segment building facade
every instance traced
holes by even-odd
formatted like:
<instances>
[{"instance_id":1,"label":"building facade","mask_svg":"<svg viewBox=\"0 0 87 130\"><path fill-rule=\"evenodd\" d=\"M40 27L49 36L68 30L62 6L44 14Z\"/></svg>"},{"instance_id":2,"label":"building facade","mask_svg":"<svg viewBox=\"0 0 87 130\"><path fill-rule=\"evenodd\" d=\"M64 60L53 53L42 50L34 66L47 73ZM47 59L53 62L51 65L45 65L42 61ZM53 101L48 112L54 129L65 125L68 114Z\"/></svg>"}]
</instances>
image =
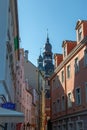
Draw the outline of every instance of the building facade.
<instances>
[{"instance_id":1,"label":"building facade","mask_svg":"<svg viewBox=\"0 0 87 130\"><path fill-rule=\"evenodd\" d=\"M19 60L20 59L17 63L16 68L16 87L15 96L16 110L19 111L23 112L25 117L24 122L22 123L17 123L16 126L16 130L23 130L29 128L30 128L31 121L31 117L32 103L32 99L33 101L32 95L29 90L28 88L28 84L26 80L25 81L24 72L24 49L20 49L19 52L20 53L19 58L20 56Z\"/></svg>"},{"instance_id":2,"label":"building facade","mask_svg":"<svg viewBox=\"0 0 87 130\"><path fill-rule=\"evenodd\" d=\"M26 81L28 85L28 89L32 95L32 102L31 117L31 126L32 130L38 130L39 128L39 113L40 115L39 110L39 98L38 83L38 68L28 60L28 50L25 50L24 55L24 75L25 81Z\"/></svg>"},{"instance_id":3,"label":"building facade","mask_svg":"<svg viewBox=\"0 0 87 130\"><path fill-rule=\"evenodd\" d=\"M55 69L54 73L51 77L50 79L51 87L51 115L52 129L55 130L81 130L86 130L87 128L87 77L86 79L87 73L87 21L83 20L79 20L76 25L76 31L77 41L73 41L67 40L63 41L62 48L63 46L63 54L56 54L54 55L55 63Z\"/></svg>"},{"instance_id":4,"label":"building facade","mask_svg":"<svg viewBox=\"0 0 87 130\"><path fill-rule=\"evenodd\" d=\"M19 59L19 33L18 18L17 1L18 0L12 0L14 1L8 0L1 0L0 3L0 73L1 71L0 78L0 106L4 103L14 103L15 105L15 96L16 80L16 63ZM15 129L15 126L9 123L8 126L5 122L6 128L10 130L11 129ZM3 125L4 127L4 124Z\"/></svg>"},{"instance_id":5,"label":"building facade","mask_svg":"<svg viewBox=\"0 0 87 130\"><path fill-rule=\"evenodd\" d=\"M16 68L17 70L16 89L16 107L17 111L20 111L24 113L25 118L24 122L20 124L19 122L17 125L17 130L27 130L25 129L34 130L38 130L39 126L39 98L38 89L37 91L38 84L37 86L38 80L37 81L38 77L38 73L37 69L28 59L28 50L24 51L24 49L20 49L20 59L18 63Z\"/></svg>"}]
</instances>

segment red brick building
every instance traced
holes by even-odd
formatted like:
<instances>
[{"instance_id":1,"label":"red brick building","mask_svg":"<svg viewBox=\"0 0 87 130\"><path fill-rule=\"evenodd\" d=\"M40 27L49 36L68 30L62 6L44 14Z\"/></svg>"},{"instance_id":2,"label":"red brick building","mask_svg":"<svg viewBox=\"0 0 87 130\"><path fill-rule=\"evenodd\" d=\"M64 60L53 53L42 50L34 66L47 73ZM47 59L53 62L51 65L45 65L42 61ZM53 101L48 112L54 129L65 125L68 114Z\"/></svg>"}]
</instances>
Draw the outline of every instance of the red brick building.
<instances>
[{"instance_id":1,"label":"red brick building","mask_svg":"<svg viewBox=\"0 0 87 130\"><path fill-rule=\"evenodd\" d=\"M87 130L87 21L82 20L79 20L76 25L76 31L77 41L68 41L70 40L63 41L62 45L63 49L63 54L56 54L54 55L55 63L55 69L54 73L51 77L50 79L51 87L51 114L52 130Z\"/></svg>"}]
</instances>

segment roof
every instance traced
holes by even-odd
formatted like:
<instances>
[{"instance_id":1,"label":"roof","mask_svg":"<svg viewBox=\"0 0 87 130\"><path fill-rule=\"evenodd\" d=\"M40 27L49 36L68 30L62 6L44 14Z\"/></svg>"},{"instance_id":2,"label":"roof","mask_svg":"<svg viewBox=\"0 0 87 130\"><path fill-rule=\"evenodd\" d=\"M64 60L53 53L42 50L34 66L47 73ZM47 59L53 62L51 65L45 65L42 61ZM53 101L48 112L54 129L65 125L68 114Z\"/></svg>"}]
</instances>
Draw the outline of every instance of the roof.
<instances>
[{"instance_id":1,"label":"roof","mask_svg":"<svg viewBox=\"0 0 87 130\"><path fill-rule=\"evenodd\" d=\"M87 22L87 20L81 20L79 19L76 24L75 30L76 29L80 26L82 22Z\"/></svg>"},{"instance_id":2,"label":"roof","mask_svg":"<svg viewBox=\"0 0 87 130\"><path fill-rule=\"evenodd\" d=\"M75 44L77 42L75 41L69 40L65 40L62 42L62 46L63 48L65 44L71 42L69 43Z\"/></svg>"},{"instance_id":3,"label":"roof","mask_svg":"<svg viewBox=\"0 0 87 130\"><path fill-rule=\"evenodd\" d=\"M24 113L15 111L16 110L11 110L4 108L0 107L0 122L4 122L9 123L7 122L11 123L10 122L20 123L24 122Z\"/></svg>"}]
</instances>

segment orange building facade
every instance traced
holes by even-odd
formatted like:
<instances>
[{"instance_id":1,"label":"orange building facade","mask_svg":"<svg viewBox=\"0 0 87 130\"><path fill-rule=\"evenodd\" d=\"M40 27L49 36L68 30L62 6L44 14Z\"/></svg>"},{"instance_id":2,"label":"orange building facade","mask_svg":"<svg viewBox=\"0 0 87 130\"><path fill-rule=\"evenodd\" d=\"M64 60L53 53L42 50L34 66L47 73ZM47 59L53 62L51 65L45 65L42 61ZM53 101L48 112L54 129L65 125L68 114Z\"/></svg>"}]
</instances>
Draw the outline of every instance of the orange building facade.
<instances>
[{"instance_id":1,"label":"orange building facade","mask_svg":"<svg viewBox=\"0 0 87 130\"><path fill-rule=\"evenodd\" d=\"M50 79L51 89L51 114L52 130L87 130L87 21L83 20L79 20L76 25L76 32L77 40L75 41L65 40L62 45L63 49L63 54L56 54L54 55L55 63L55 69L54 73L51 77Z\"/></svg>"}]
</instances>

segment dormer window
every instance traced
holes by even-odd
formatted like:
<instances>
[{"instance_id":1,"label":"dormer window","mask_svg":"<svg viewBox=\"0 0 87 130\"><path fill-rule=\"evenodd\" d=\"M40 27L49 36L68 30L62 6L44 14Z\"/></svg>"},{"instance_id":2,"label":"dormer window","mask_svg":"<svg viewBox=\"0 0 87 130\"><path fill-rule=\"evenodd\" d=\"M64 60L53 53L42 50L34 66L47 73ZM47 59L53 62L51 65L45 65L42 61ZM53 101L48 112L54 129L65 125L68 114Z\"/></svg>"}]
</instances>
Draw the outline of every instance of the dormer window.
<instances>
[{"instance_id":1,"label":"dormer window","mask_svg":"<svg viewBox=\"0 0 87 130\"><path fill-rule=\"evenodd\" d=\"M82 30L81 26L78 30L78 41L81 41L82 39Z\"/></svg>"}]
</instances>

